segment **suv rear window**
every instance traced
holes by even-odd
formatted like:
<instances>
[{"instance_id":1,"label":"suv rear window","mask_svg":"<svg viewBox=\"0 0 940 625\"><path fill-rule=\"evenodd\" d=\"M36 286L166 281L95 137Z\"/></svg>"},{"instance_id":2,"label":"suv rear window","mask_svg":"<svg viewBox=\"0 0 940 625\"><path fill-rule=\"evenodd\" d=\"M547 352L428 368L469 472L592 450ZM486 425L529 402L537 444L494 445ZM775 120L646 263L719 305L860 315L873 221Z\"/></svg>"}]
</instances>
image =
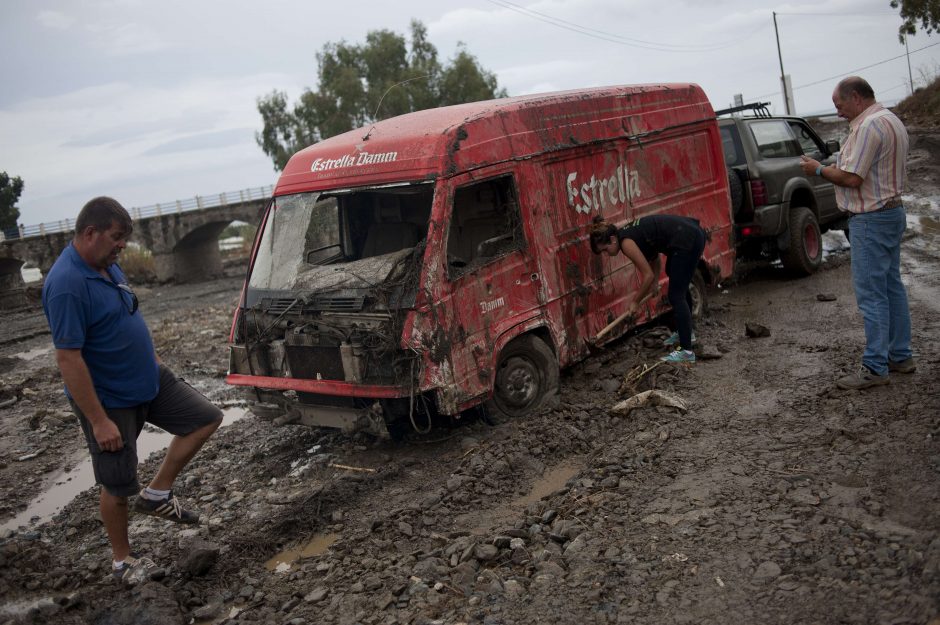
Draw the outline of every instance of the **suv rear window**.
<instances>
[{"instance_id":1,"label":"suv rear window","mask_svg":"<svg viewBox=\"0 0 940 625\"><path fill-rule=\"evenodd\" d=\"M758 148L759 154L765 158L798 157L802 152L798 143L790 132L789 124L783 120L770 120L766 121L754 122L748 124Z\"/></svg>"},{"instance_id":2,"label":"suv rear window","mask_svg":"<svg viewBox=\"0 0 940 625\"><path fill-rule=\"evenodd\" d=\"M732 125L719 126L726 166L731 167L746 164L746 157L736 127Z\"/></svg>"}]
</instances>

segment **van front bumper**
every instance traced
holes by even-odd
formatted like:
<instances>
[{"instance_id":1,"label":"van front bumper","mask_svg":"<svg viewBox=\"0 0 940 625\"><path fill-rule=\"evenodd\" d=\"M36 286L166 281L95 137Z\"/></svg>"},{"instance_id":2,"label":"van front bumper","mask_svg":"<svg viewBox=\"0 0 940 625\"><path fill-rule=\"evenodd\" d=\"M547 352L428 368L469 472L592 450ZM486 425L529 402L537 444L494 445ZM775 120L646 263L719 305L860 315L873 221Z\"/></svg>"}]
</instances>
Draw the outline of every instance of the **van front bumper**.
<instances>
[{"instance_id":1,"label":"van front bumper","mask_svg":"<svg viewBox=\"0 0 940 625\"><path fill-rule=\"evenodd\" d=\"M254 387L258 388L284 391L289 390L335 396L381 399L401 398L409 396L411 392L408 388L392 385L371 385L332 380L315 380L266 376L259 376L233 373L226 376L225 381L228 385Z\"/></svg>"}]
</instances>

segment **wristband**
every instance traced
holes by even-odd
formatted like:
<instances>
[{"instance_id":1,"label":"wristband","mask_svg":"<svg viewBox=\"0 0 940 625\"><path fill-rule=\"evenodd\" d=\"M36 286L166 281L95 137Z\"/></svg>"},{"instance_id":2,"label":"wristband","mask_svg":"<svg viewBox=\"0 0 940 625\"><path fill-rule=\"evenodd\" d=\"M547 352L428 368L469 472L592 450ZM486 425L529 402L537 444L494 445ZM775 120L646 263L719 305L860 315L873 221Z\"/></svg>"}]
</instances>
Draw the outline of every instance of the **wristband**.
<instances>
[{"instance_id":1,"label":"wristband","mask_svg":"<svg viewBox=\"0 0 940 625\"><path fill-rule=\"evenodd\" d=\"M815 173L816 176L821 176L822 174L823 167L824 166L820 165L816 168Z\"/></svg>"}]
</instances>

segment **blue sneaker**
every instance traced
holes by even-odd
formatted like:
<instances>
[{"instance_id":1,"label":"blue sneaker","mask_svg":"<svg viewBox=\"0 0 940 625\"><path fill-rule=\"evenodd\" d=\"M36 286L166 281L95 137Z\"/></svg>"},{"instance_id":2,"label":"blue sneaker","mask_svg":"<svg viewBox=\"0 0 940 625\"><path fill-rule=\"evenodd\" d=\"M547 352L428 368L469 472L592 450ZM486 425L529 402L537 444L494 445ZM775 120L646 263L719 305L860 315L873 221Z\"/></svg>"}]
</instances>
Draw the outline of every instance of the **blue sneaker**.
<instances>
[{"instance_id":1,"label":"blue sneaker","mask_svg":"<svg viewBox=\"0 0 940 625\"><path fill-rule=\"evenodd\" d=\"M678 332L673 332L668 338L663 341L663 345L667 347L671 347L679 345L679 337ZM693 330L691 338L693 345L697 343L697 339Z\"/></svg>"},{"instance_id":2,"label":"blue sneaker","mask_svg":"<svg viewBox=\"0 0 940 625\"><path fill-rule=\"evenodd\" d=\"M697 360L693 351L678 349L659 359L662 361L674 363L693 363Z\"/></svg>"}]
</instances>

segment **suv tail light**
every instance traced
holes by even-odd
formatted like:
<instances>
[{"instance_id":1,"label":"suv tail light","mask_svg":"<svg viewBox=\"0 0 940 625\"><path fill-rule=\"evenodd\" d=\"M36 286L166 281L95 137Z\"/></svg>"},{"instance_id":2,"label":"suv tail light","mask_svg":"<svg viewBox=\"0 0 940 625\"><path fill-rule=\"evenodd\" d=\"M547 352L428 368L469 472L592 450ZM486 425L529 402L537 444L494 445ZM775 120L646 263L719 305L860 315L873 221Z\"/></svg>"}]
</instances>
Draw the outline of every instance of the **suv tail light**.
<instances>
[{"instance_id":1,"label":"suv tail light","mask_svg":"<svg viewBox=\"0 0 940 625\"><path fill-rule=\"evenodd\" d=\"M759 179L755 180L750 180L750 185L752 202L755 207L762 205L767 204L768 200L766 185L762 180Z\"/></svg>"}]
</instances>

